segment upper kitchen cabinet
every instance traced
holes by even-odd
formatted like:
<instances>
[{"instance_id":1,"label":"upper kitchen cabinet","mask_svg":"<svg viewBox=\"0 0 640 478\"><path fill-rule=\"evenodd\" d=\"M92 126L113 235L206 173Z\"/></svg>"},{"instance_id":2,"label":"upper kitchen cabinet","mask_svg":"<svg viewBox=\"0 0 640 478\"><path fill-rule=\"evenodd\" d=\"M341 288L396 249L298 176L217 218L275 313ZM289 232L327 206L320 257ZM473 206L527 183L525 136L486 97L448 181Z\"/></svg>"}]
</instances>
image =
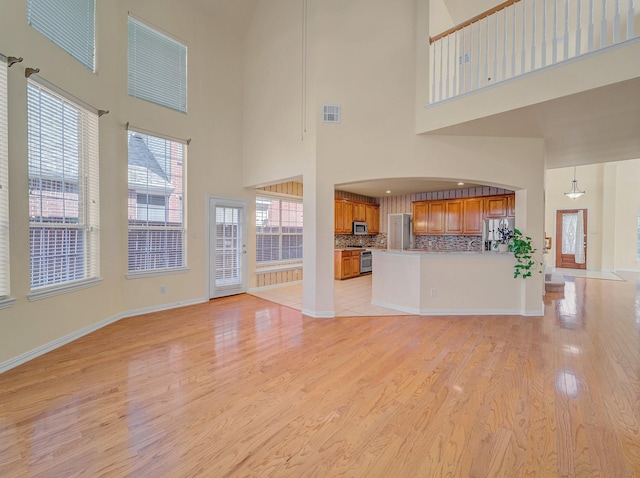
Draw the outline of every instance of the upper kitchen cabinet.
<instances>
[{"instance_id":1,"label":"upper kitchen cabinet","mask_svg":"<svg viewBox=\"0 0 640 478\"><path fill-rule=\"evenodd\" d=\"M482 229L483 207L484 203L482 197L472 198L445 200L417 201L412 204L413 222L413 235L482 235Z\"/></svg>"},{"instance_id":2,"label":"upper kitchen cabinet","mask_svg":"<svg viewBox=\"0 0 640 478\"><path fill-rule=\"evenodd\" d=\"M345 200L337 199L334 202L334 217L335 225L334 230L335 234L352 234L353 210L353 206L351 202Z\"/></svg>"},{"instance_id":3,"label":"upper kitchen cabinet","mask_svg":"<svg viewBox=\"0 0 640 478\"><path fill-rule=\"evenodd\" d=\"M368 223L366 216L366 208L367 206L363 203L352 203L353 211L353 221L363 221L361 222L367 221Z\"/></svg>"},{"instance_id":4,"label":"upper kitchen cabinet","mask_svg":"<svg viewBox=\"0 0 640 478\"><path fill-rule=\"evenodd\" d=\"M515 216L515 197L514 193L509 195L503 195L489 196L484 198L484 218L489 219L498 219Z\"/></svg>"},{"instance_id":5,"label":"upper kitchen cabinet","mask_svg":"<svg viewBox=\"0 0 640 478\"><path fill-rule=\"evenodd\" d=\"M426 235L428 232L428 225L429 203L425 201L418 202L412 202L412 209L413 233L415 235Z\"/></svg>"},{"instance_id":6,"label":"upper kitchen cabinet","mask_svg":"<svg viewBox=\"0 0 640 478\"><path fill-rule=\"evenodd\" d=\"M467 198L463 200L463 235L482 235L483 203L483 198L479 197L475 198Z\"/></svg>"},{"instance_id":7,"label":"upper kitchen cabinet","mask_svg":"<svg viewBox=\"0 0 640 478\"><path fill-rule=\"evenodd\" d=\"M459 199L454 200L449 200L445 201L445 234L463 234L463 226L464 222L463 213L463 201Z\"/></svg>"},{"instance_id":8,"label":"upper kitchen cabinet","mask_svg":"<svg viewBox=\"0 0 640 478\"><path fill-rule=\"evenodd\" d=\"M507 216L510 217L515 217L515 194L511 194L507 196Z\"/></svg>"},{"instance_id":9,"label":"upper kitchen cabinet","mask_svg":"<svg viewBox=\"0 0 640 478\"><path fill-rule=\"evenodd\" d=\"M380 231L380 209L378 205L374 204L365 204L365 219L368 226L368 230L369 234L378 234Z\"/></svg>"}]
</instances>

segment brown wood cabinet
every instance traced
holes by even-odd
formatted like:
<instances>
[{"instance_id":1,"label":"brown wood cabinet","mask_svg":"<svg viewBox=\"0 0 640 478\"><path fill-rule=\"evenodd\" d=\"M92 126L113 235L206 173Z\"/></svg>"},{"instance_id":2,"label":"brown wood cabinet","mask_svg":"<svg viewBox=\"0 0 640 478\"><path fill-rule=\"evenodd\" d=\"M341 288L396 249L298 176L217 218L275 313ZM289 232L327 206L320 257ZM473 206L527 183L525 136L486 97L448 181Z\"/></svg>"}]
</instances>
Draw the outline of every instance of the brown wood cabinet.
<instances>
[{"instance_id":1,"label":"brown wood cabinet","mask_svg":"<svg viewBox=\"0 0 640 478\"><path fill-rule=\"evenodd\" d=\"M444 234L446 230L446 201L430 201L428 204L427 234Z\"/></svg>"},{"instance_id":2,"label":"brown wood cabinet","mask_svg":"<svg viewBox=\"0 0 640 478\"><path fill-rule=\"evenodd\" d=\"M338 280L342 280L358 276L360 275L360 258L361 250L336 250L334 253L334 278Z\"/></svg>"},{"instance_id":3,"label":"brown wood cabinet","mask_svg":"<svg viewBox=\"0 0 640 478\"><path fill-rule=\"evenodd\" d=\"M412 209L413 233L415 235L426 235L428 232L429 208L429 203L425 201L418 202L412 202Z\"/></svg>"},{"instance_id":4,"label":"brown wood cabinet","mask_svg":"<svg viewBox=\"0 0 640 478\"><path fill-rule=\"evenodd\" d=\"M366 221L366 210L367 206L363 203L353 203L353 221Z\"/></svg>"},{"instance_id":5,"label":"brown wood cabinet","mask_svg":"<svg viewBox=\"0 0 640 478\"><path fill-rule=\"evenodd\" d=\"M489 196L484 198L484 218L489 219L500 219L508 217L515 217L515 194L503 195Z\"/></svg>"},{"instance_id":6,"label":"brown wood cabinet","mask_svg":"<svg viewBox=\"0 0 640 478\"><path fill-rule=\"evenodd\" d=\"M509 194L511 195L507 195L507 216L510 217L515 217L515 194Z\"/></svg>"},{"instance_id":7,"label":"brown wood cabinet","mask_svg":"<svg viewBox=\"0 0 640 478\"><path fill-rule=\"evenodd\" d=\"M476 198L467 198L463 200L463 235L482 235L483 205L483 198L480 197Z\"/></svg>"},{"instance_id":8,"label":"brown wood cabinet","mask_svg":"<svg viewBox=\"0 0 640 478\"><path fill-rule=\"evenodd\" d=\"M463 225L464 221L463 212L463 200L447 200L445 203L445 234L459 235L463 234Z\"/></svg>"},{"instance_id":9,"label":"brown wood cabinet","mask_svg":"<svg viewBox=\"0 0 640 478\"><path fill-rule=\"evenodd\" d=\"M417 201L412 204L413 222L413 235L481 235L484 202L482 197L445 200Z\"/></svg>"},{"instance_id":10,"label":"brown wood cabinet","mask_svg":"<svg viewBox=\"0 0 640 478\"><path fill-rule=\"evenodd\" d=\"M334 201L334 222L335 220L334 230L335 234L352 234L353 210L353 206L351 202L338 199Z\"/></svg>"},{"instance_id":11,"label":"brown wood cabinet","mask_svg":"<svg viewBox=\"0 0 640 478\"><path fill-rule=\"evenodd\" d=\"M344 199L334 199L334 234L352 234L352 221L365 221L368 225L369 234L378 234L380 231L380 210L379 205L352 201Z\"/></svg>"},{"instance_id":12,"label":"brown wood cabinet","mask_svg":"<svg viewBox=\"0 0 640 478\"><path fill-rule=\"evenodd\" d=\"M368 230L369 234L378 234L380 231L380 210L378 205L372 204L365 204L365 220L368 225Z\"/></svg>"}]
</instances>

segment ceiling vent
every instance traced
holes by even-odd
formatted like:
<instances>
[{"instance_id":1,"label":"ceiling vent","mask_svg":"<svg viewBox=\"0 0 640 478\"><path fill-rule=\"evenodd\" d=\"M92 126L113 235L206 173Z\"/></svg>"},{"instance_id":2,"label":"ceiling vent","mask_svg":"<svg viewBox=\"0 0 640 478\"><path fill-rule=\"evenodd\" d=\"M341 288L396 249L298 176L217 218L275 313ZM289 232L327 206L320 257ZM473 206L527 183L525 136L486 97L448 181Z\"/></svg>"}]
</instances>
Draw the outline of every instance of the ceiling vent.
<instances>
[{"instance_id":1,"label":"ceiling vent","mask_svg":"<svg viewBox=\"0 0 640 478\"><path fill-rule=\"evenodd\" d=\"M323 114L322 121L326 123L340 123L340 118L341 112L340 105L328 105L324 104L323 107Z\"/></svg>"}]
</instances>

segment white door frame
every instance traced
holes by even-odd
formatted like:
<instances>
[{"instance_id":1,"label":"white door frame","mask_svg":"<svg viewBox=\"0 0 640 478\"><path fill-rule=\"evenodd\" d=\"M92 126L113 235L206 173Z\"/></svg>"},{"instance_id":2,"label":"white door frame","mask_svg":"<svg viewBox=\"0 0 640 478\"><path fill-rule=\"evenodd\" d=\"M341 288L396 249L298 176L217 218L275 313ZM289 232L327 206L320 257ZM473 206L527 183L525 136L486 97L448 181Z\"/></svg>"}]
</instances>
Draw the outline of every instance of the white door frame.
<instances>
[{"instance_id":1,"label":"white door frame","mask_svg":"<svg viewBox=\"0 0 640 478\"><path fill-rule=\"evenodd\" d=\"M211 195L207 195L206 214L207 214L206 223L206 241L205 245L206 269L207 273L206 278L206 297L210 299L218 296L212 295L212 277L215 277L215 267L212 271L211 262L212 254L215 255L215 251L211 249L212 236L211 231L211 218L212 210L215 211L216 206L225 206L242 208L242 242L245 246L245 250L242 255L241 273L243 278L239 289L233 293L243 293L247 292L248 284L248 254L246 254L246 246L248 238L248 202L245 200Z\"/></svg>"}]
</instances>

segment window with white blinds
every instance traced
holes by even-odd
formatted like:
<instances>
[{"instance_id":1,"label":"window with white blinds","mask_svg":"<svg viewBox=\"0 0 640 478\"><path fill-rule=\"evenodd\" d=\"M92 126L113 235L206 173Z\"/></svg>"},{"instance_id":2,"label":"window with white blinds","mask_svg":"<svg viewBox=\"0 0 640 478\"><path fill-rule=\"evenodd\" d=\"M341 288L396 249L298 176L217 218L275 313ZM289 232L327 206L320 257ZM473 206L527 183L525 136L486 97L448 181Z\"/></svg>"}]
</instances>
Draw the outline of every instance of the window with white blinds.
<instances>
[{"instance_id":1,"label":"window with white blinds","mask_svg":"<svg viewBox=\"0 0 640 478\"><path fill-rule=\"evenodd\" d=\"M148 101L186 114L187 108L187 48L183 44L129 16L128 21L128 92L130 96Z\"/></svg>"},{"instance_id":2,"label":"window with white blinds","mask_svg":"<svg viewBox=\"0 0 640 478\"><path fill-rule=\"evenodd\" d=\"M186 145L181 142L128 130L128 272L133 273L185 268L185 243L186 231L184 221L184 207L183 194L185 181L184 172L186 153Z\"/></svg>"},{"instance_id":3,"label":"window with white blinds","mask_svg":"<svg viewBox=\"0 0 640 478\"><path fill-rule=\"evenodd\" d=\"M7 65L3 56L0 55L0 300L7 298L10 292L9 245L8 188L8 133L7 110L8 106L7 101Z\"/></svg>"},{"instance_id":4,"label":"window with white blinds","mask_svg":"<svg viewBox=\"0 0 640 478\"><path fill-rule=\"evenodd\" d=\"M298 262L302 260L303 246L303 205L301 199L289 199L265 196L257 196L256 201L256 263L261 264L279 262Z\"/></svg>"},{"instance_id":5,"label":"window with white blinds","mask_svg":"<svg viewBox=\"0 0 640 478\"><path fill-rule=\"evenodd\" d=\"M95 71L95 0L27 0L27 20L30 25L92 71Z\"/></svg>"},{"instance_id":6,"label":"window with white blinds","mask_svg":"<svg viewBox=\"0 0 640 478\"><path fill-rule=\"evenodd\" d=\"M100 271L99 212L98 116L95 112L32 80L28 80L27 89L28 125L28 155L30 247L30 279L32 292L44 287L68 285L78 281L97 279Z\"/></svg>"}]
</instances>

